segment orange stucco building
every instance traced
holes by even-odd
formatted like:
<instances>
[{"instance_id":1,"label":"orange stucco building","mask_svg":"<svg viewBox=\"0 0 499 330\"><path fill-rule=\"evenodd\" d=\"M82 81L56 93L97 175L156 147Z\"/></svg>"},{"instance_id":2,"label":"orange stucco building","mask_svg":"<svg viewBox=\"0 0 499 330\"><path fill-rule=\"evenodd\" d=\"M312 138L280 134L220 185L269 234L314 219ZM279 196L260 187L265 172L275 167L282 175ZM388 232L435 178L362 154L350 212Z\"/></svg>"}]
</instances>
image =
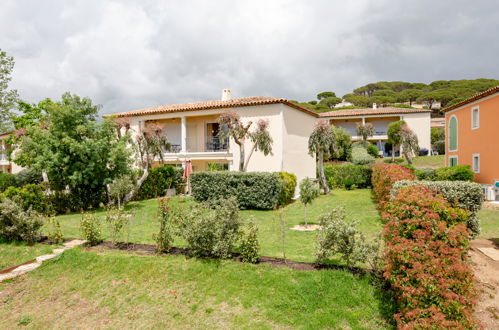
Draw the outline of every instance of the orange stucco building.
<instances>
[{"instance_id":1,"label":"orange stucco building","mask_svg":"<svg viewBox=\"0 0 499 330\"><path fill-rule=\"evenodd\" d=\"M475 181L487 186L489 191L486 191L487 199L494 199L499 198L499 85L486 91L477 94L465 100L444 109L446 124L446 162L447 166L461 165L470 165L475 174Z\"/></svg>"}]
</instances>

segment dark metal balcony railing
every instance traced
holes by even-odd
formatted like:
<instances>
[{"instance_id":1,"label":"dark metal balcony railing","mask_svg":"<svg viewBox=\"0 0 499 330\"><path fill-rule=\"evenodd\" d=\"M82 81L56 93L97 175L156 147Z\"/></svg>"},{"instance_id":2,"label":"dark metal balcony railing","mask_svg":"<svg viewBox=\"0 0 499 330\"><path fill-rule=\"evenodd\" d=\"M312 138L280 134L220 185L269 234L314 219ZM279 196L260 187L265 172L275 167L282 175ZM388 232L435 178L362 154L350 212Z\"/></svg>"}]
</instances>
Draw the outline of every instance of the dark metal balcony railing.
<instances>
[{"instance_id":1,"label":"dark metal balcony railing","mask_svg":"<svg viewBox=\"0 0 499 330\"><path fill-rule=\"evenodd\" d=\"M228 141L222 142L218 136L214 136L212 137L206 137L204 145L199 145L197 140L193 140L187 139L186 144L187 152L211 152L228 151ZM170 150L164 150L165 153L178 153L182 152L180 144L171 144Z\"/></svg>"}]
</instances>

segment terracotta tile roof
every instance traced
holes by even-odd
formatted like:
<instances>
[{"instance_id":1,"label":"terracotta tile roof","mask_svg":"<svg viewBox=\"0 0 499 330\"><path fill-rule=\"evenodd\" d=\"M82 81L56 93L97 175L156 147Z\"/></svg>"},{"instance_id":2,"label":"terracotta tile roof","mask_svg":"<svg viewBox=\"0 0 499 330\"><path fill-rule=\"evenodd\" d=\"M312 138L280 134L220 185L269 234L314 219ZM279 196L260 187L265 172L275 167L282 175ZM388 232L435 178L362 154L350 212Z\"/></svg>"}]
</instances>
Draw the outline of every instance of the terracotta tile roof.
<instances>
[{"instance_id":1,"label":"terracotta tile roof","mask_svg":"<svg viewBox=\"0 0 499 330\"><path fill-rule=\"evenodd\" d=\"M432 118L431 121L431 127L445 127L445 118Z\"/></svg>"},{"instance_id":2,"label":"terracotta tile roof","mask_svg":"<svg viewBox=\"0 0 499 330\"><path fill-rule=\"evenodd\" d=\"M320 113L320 117L340 117L359 116L382 115L392 114L396 115L396 114L419 113L429 113L432 111L427 109L407 108L400 108L387 107L383 108L378 108L374 109L370 108L356 109L349 109L332 111L330 112Z\"/></svg>"},{"instance_id":3,"label":"terracotta tile roof","mask_svg":"<svg viewBox=\"0 0 499 330\"><path fill-rule=\"evenodd\" d=\"M318 118L318 114L284 99L279 98L255 96L253 97L235 98L226 101L218 100L207 101L179 104L167 105L142 109L136 110L115 114L114 115L118 117L129 117L160 114L180 112L204 110L253 106L282 103ZM112 115L105 115L106 118Z\"/></svg>"},{"instance_id":4,"label":"terracotta tile roof","mask_svg":"<svg viewBox=\"0 0 499 330\"><path fill-rule=\"evenodd\" d=\"M445 108L440 111L444 112L447 112L478 100L480 99L496 93L499 93L499 86L497 86L476 94L467 99Z\"/></svg>"}]
</instances>

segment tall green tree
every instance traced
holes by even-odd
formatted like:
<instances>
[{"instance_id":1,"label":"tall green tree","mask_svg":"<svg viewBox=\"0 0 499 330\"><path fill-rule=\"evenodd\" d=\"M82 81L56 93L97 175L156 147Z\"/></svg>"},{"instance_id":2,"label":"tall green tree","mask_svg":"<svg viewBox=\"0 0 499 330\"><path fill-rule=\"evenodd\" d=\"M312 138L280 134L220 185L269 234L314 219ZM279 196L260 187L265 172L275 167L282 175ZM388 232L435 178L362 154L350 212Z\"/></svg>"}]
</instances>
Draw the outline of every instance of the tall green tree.
<instances>
[{"instance_id":1,"label":"tall green tree","mask_svg":"<svg viewBox=\"0 0 499 330\"><path fill-rule=\"evenodd\" d=\"M351 153L352 146L352 142L350 134L343 128L338 126L332 126L332 130L334 137L335 142L336 140L336 148L334 148L330 151L331 159L346 161Z\"/></svg>"},{"instance_id":2,"label":"tall green tree","mask_svg":"<svg viewBox=\"0 0 499 330\"><path fill-rule=\"evenodd\" d=\"M11 119L13 115L13 111L15 108L17 103L18 95L17 91L9 88L9 84L11 80L11 74L15 63L13 57L6 55L8 54L0 49L0 132L5 132L12 128Z\"/></svg>"},{"instance_id":3,"label":"tall green tree","mask_svg":"<svg viewBox=\"0 0 499 330\"><path fill-rule=\"evenodd\" d=\"M368 145L367 140L374 135L375 131L375 129L372 123L367 123L363 124L361 123L357 123L356 127L357 133L358 136L362 137L362 141L366 147Z\"/></svg>"},{"instance_id":4,"label":"tall green tree","mask_svg":"<svg viewBox=\"0 0 499 330\"><path fill-rule=\"evenodd\" d=\"M309 154L316 157L319 169L319 182L324 191L325 194L329 194L330 190L325 178L324 169L324 159L330 157L331 151L336 149L336 144L335 137L331 128L331 124L325 120L321 120L317 122L313 131L309 138L308 144Z\"/></svg>"},{"instance_id":5,"label":"tall green tree","mask_svg":"<svg viewBox=\"0 0 499 330\"><path fill-rule=\"evenodd\" d=\"M320 100L332 97L336 97L336 94L334 92L328 91L324 91L326 92L322 92L318 94L317 95L317 99Z\"/></svg>"},{"instance_id":6,"label":"tall green tree","mask_svg":"<svg viewBox=\"0 0 499 330\"><path fill-rule=\"evenodd\" d=\"M19 130L19 151L15 156L15 162L24 167L46 172L52 188L59 190L69 189L70 193L78 198L83 209L94 206L105 200L106 186L115 179L129 172L131 164L130 140L128 135L121 137L117 137L114 123L107 119L100 123L96 120L99 107L93 104L89 98L83 98L66 92L58 102L51 102L44 107L46 113L38 124Z\"/></svg>"}]
</instances>

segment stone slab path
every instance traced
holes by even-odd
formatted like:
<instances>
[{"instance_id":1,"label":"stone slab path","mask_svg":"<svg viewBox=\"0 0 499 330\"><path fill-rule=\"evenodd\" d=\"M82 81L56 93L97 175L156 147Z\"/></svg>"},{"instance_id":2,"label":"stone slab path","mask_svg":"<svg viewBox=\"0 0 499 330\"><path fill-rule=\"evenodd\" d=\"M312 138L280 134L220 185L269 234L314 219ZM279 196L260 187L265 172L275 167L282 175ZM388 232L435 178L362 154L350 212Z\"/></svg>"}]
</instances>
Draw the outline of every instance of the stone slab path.
<instances>
[{"instance_id":1,"label":"stone slab path","mask_svg":"<svg viewBox=\"0 0 499 330\"><path fill-rule=\"evenodd\" d=\"M13 269L6 273L0 275L0 282L9 279L25 274L39 267L44 261L52 259L63 253L63 252L67 250L83 244L87 241L84 240L76 239L67 242L63 244L63 248L58 249L54 249L51 254L47 254L39 256L33 262L21 265Z\"/></svg>"}]
</instances>

